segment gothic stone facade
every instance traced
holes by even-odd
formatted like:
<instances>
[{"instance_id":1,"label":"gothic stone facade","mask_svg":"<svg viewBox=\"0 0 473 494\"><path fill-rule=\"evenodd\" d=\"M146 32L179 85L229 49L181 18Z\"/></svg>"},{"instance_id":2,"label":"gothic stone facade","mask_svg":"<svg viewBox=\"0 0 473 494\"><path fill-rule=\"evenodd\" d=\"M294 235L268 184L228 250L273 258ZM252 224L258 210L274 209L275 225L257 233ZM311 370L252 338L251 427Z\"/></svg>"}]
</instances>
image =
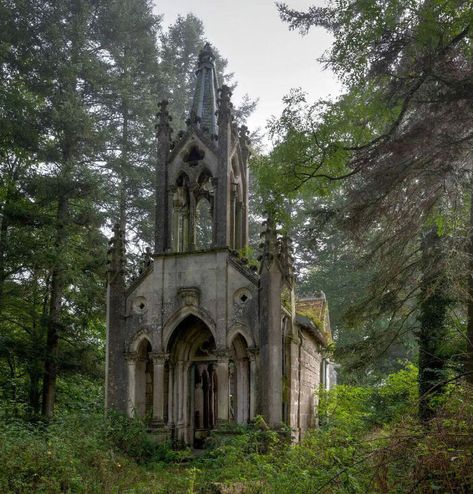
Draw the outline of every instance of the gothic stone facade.
<instances>
[{"instance_id":1,"label":"gothic stone facade","mask_svg":"<svg viewBox=\"0 0 473 494\"><path fill-rule=\"evenodd\" d=\"M158 156L156 171L156 233L154 254L148 253L139 276L128 287L124 281L124 235L117 226L111 241L107 301L106 406L133 415L148 417L153 430L169 438L199 446L210 431L228 422L246 423L261 414L272 427L285 423L293 429L296 439L315 422L315 391L330 380L327 363L322 356L330 333L326 300L324 295L296 302L289 240L278 236L270 222L266 223L263 234L263 249L259 271L250 268L247 260L239 254L248 243L248 167L249 145L246 128L237 128L233 121L230 89L223 85L218 92L213 53L207 44L200 54L194 99L186 132L179 133L176 141L172 141L171 125L166 102L161 103L157 126Z\"/></svg>"}]
</instances>

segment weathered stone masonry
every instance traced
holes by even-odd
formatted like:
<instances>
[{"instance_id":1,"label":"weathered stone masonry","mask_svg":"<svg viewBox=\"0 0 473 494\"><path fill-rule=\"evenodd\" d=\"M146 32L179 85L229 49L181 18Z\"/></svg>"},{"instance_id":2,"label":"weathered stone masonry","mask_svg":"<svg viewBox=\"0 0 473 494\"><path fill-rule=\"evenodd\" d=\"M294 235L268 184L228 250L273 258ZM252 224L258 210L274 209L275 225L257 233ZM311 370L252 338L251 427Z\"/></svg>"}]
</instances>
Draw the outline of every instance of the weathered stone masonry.
<instances>
[{"instance_id":1,"label":"weathered stone masonry","mask_svg":"<svg viewBox=\"0 0 473 494\"><path fill-rule=\"evenodd\" d=\"M260 413L272 427L284 423L293 428L296 440L309 427L316 425L315 404L318 387L330 385L323 351L330 339L327 304L324 295L296 302L290 240L279 236L271 222L266 222L262 236L262 253L259 271L250 268L248 261L236 253L248 244L248 165L249 151L248 129L236 127L232 115L231 91L227 86L218 87L212 50L207 44L201 52L196 73L196 88L187 128L174 140L166 101L161 103L156 128L158 148L156 171L156 228L154 253L146 255L140 275L127 287L125 282L123 232L117 227L111 240L107 298L106 407L149 418L151 428L163 437L199 446L212 429L229 422L246 423Z\"/></svg>"}]
</instances>

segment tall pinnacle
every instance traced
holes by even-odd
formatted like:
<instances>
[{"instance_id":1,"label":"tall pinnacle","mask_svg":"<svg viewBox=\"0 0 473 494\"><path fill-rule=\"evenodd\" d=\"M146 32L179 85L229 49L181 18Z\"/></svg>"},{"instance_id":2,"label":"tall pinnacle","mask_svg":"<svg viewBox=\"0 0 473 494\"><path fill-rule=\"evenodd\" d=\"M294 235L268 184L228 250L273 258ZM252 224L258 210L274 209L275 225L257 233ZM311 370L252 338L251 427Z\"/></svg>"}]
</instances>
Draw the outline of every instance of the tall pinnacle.
<instances>
[{"instance_id":1,"label":"tall pinnacle","mask_svg":"<svg viewBox=\"0 0 473 494\"><path fill-rule=\"evenodd\" d=\"M215 56L209 43L206 43L199 55L199 59L196 74L196 83L191 113L191 124L197 124L203 131L208 133L212 136L217 135L217 123L215 114L217 110L217 90L218 84L216 71L214 62Z\"/></svg>"}]
</instances>

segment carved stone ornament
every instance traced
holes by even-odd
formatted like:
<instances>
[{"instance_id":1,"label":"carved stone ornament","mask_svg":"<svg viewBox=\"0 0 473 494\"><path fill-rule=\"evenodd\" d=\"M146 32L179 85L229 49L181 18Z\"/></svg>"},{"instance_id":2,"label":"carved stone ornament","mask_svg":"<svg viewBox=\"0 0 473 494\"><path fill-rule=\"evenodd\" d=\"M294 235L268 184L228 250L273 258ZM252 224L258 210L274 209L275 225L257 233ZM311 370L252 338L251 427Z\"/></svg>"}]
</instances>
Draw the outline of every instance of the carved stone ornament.
<instances>
[{"instance_id":1,"label":"carved stone ornament","mask_svg":"<svg viewBox=\"0 0 473 494\"><path fill-rule=\"evenodd\" d=\"M195 287L189 287L187 288L182 288L178 290L178 295L181 301L183 306L193 306L198 307L200 300L200 290Z\"/></svg>"},{"instance_id":2,"label":"carved stone ornament","mask_svg":"<svg viewBox=\"0 0 473 494\"><path fill-rule=\"evenodd\" d=\"M143 314L146 312L147 308L147 302L146 298L142 296L138 296L133 300L132 305L133 312L137 314Z\"/></svg>"}]
</instances>

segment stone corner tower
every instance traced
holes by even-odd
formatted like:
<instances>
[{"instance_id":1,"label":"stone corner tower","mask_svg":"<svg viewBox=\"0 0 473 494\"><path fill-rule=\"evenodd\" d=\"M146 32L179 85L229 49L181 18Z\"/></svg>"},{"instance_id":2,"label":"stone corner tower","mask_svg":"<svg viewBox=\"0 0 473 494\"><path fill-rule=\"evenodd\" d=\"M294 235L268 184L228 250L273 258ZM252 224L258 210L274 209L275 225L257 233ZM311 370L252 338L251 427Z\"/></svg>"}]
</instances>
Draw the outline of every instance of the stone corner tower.
<instances>
[{"instance_id":1,"label":"stone corner tower","mask_svg":"<svg viewBox=\"0 0 473 494\"><path fill-rule=\"evenodd\" d=\"M160 254L172 252L190 252L211 248L226 248L239 250L246 246L248 238L248 161L249 151L248 130L244 126L238 129L233 120L230 88L224 85L219 88L212 49L207 43L200 53L196 76L196 83L193 101L187 122L188 130L179 132L176 140L172 141L171 119L167 109L167 101L161 102L156 131L158 146L158 156L156 172L156 226L155 253ZM211 213L211 221L207 226L198 224ZM207 201L199 209L200 200Z\"/></svg>"}]
</instances>

